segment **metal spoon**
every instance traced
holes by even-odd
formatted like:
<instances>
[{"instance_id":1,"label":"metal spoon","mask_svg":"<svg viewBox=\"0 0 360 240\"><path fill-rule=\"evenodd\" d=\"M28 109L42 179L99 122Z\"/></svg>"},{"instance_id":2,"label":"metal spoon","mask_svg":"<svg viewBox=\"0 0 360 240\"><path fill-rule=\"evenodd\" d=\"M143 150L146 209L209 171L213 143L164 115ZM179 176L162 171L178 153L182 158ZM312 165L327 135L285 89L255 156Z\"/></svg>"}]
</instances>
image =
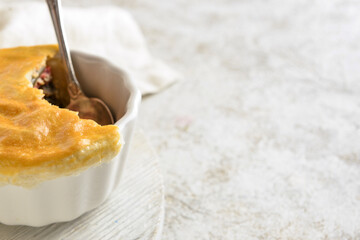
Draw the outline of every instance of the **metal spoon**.
<instances>
[{"instance_id":1,"label":"metal spoon","mask_svg":"<svg viewBox=\"0 0 360 240\"><path fill-rule=\"evenodd\" d=\"M46 0L52 19L58 41L60 54L64 64L68 77L67 76L68 89L70 97L70 104L65 108L75 111L79 112L79 117L85 119L91 119L95 121L101 125L113 124L114 122L113 117L109 109L104 102L97 98L90 98L86 97L82 91L79 83L76 78L73 67L69 51L67 47L65 33L62 26L61 11L61 0Z\"/></svg>"}]
</instances>

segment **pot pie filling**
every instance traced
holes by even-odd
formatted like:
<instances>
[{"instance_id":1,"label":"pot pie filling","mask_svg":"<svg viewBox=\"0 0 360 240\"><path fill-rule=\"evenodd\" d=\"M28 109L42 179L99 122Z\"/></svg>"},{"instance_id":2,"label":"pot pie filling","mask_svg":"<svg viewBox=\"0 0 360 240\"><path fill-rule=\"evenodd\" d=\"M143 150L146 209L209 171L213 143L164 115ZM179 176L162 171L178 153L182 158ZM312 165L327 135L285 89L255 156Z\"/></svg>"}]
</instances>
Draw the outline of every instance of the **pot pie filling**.
<instances>
[{"instance_id":1,"label":"pot pie filling","mask_svg":"<svg viewBox=\"0 0 360 240\"><path fill-rule=\"evenodd\" d=\"M59 63L60 59L56 56L58 49L56 45L44 45L40 46L0 49L0 185L10 184L29 187L44 181L64 176L77 174L90 167L112 159L119 153L121 146L121 139L118 127L114 125L101 126L92 120L80 119L77 113L64 108L69 102L64 75Z\"/></svg>"}]
</instances>

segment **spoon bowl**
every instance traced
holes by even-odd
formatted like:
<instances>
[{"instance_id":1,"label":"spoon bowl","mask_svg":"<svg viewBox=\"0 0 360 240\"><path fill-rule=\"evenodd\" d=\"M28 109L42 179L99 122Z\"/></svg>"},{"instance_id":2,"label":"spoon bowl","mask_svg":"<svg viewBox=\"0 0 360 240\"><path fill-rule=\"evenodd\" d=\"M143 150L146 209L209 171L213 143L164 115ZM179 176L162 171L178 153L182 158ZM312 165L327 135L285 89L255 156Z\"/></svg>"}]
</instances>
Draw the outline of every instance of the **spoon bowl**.
<instances>
[{"instance_id":1,"label":"spoon bowl","mask_svg":"<svg viewBox=\"0 0 360 240\"><path fill-rule=\"evenodd\" d=\"M80 95L75 101L71 99L70 103L66 108L70 110L79 112L79 117L83 119L90 119L95 120L98 124L103 125L105 125L110 124L114 122L112 115L109 109L105 104L104 102L97 98L88 98L83 95Z\"/></svg>"},{"instance_id":2,"label":"spoon bowl","mask_svg":"<svg viewBox=\"0 0 360 240\"><path fill-rule=\"evenodd\" d=\"M66 41L65 32L63 31L63 27L61 15L61 5L60 0L46 0L50 13L52 19L58 42L59 46L60 55L65 67L66 72L68 76L67 79L69 95L70 95L70 104L65 108L75 111L79 112L79 117L86 119L91 119L102 125L114 124L114 120L112 115L109 109L105 103L101 100L97 98L88 98L82 91L79 83L76 77L73 67L72 62Z\"/></svg>"}]
</instances>

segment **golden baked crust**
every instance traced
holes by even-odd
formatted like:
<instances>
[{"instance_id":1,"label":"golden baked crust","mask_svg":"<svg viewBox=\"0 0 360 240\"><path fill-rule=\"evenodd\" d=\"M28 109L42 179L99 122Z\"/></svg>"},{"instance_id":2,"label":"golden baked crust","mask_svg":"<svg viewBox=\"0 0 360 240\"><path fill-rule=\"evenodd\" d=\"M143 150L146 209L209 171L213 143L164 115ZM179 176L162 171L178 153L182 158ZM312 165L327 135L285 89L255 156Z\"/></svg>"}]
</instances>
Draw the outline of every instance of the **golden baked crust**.
<instances>
[{"instance_id":1,"label":"golden baked crust","mask_svg":"<svg viewBox=\"0 0 360 240\"><path fill-rule=\"evenodd\" d=\"M32 88L29 79L33 71L45 64L46 59L55 55L58 50L57 45L43 45L43 46L8 48L10 49L0 49L0 184L11 184L25 186L31 186L40 182L61 176L74 174L97 163L111 159L119 152L121 145L118 127L113 125L101 126L91 120L79 119L77 113L51 104L44 100L42 90Z\"/></svg>"}]
</instances>

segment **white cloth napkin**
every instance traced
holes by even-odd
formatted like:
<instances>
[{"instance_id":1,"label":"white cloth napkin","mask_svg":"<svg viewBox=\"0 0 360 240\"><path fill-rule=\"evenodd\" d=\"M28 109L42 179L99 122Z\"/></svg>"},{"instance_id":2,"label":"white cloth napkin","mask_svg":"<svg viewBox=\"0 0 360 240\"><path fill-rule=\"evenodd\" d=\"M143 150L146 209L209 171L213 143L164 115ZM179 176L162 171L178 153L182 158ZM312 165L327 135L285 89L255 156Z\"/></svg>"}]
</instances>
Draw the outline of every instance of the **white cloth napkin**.
<instances>
[{"instance_id":1,"label":"white cloth napkin","mask_svg":"<svg viewBox=\"0 0 360 240\"><path fill-rule=\"evenodd\" d=\"M130 14L126 11L116 6L98 6L89 8L71 7L63 7L63 11L64 23L70 48L76 50L100 56L106 58L114 64L126 70L132 75L136 82L138 87L143 94L155 93L163 89L179 79L179 75L165 64L161 61L152 57L147 49L145 40L138 26ZM48 9L45 2L13 2L5 1L0 4L0 48L44 44L49 44L56 43L56 39Z\"/></svg>"}]
</instances>

